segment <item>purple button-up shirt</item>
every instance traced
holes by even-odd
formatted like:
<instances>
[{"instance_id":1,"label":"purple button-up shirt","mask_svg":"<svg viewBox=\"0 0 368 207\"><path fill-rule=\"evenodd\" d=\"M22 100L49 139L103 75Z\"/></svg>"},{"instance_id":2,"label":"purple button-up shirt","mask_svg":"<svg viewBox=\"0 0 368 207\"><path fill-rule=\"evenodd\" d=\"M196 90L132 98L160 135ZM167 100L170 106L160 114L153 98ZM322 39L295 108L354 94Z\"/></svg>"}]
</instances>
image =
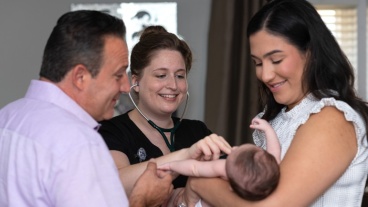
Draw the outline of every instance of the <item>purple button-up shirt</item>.
<instances>
[{"instance_id":1,"label":"purple button-up shirt","mask_svg":"<svg viewBox=\"0 0 368 207\"><path fill-rule=\"evenodd\" d=\"M27 207L31 206L44 207L49 206L72 207L81 207L128 206L128 200L120 181L115 165L103 140L95 129L99 124L75 102L55 85L44 81L33 80L30 85L25 97L9 104L0 110L0 206Z\"/></svg>"}]
</instances>

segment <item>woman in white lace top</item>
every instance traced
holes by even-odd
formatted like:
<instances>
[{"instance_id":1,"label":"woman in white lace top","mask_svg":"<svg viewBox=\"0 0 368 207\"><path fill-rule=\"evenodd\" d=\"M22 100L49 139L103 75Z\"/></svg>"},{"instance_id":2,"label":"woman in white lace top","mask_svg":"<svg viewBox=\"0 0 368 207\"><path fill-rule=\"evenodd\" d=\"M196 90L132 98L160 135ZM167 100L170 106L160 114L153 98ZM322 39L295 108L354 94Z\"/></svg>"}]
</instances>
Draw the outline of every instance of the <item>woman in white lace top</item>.
<instances>
[{"instance_id":1,"label":"woman in white lace top","mask_svg":"<svg viewBox=\"0 0 368 207\"><path fill-rule=\"evenodd\" d=\"M202 199L215 206L287 206L296 207L307 206L360 207L368 171L368 151L366 131L368 120L368 108L366 102L359 98L354 89L354 76L353 69L331 33L323 22L315 8L306 0L274 0L265 5L252 19L248 25L247 34L249 39L251 55L255 63L256 75L261 85L260 90L265 108L258 116L269 121L277 133L281 146L281 162L280 166L281 176L279 184L275 191L268 197L261 201L253 202L241 199L229 190L228 183L220 179L205 179L197 178L190 180L188 186L202 197ZM265 147L265 136L260 132L256 130L253 135L255 143L259 146Z\"/></svg>"}]
</instances>

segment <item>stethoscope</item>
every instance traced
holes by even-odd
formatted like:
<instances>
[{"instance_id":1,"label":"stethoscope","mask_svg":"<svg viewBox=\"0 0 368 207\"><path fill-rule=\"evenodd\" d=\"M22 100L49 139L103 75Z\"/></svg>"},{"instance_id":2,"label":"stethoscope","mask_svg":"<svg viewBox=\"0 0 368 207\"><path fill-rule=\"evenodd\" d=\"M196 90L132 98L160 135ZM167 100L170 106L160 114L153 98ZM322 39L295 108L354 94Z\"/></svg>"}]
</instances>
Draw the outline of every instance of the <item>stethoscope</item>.
<instances>
[{"instance_id":1,"label":"stethoscope","mask_svg":"<svg viewBox=\"0 0 368 207\"><path fill-rule=\"evenodd\" d=\"M157 125L152 121L146 117L138 107L133 99L131 95L131 90L135 87L140 85L137 83L131 86L128 94L134 106L142 116L146 119L148 123L160 133L164 140L166 144L170 151L171 152L175 151L174 142L174 134L177 129L179 126L182 120L186 110L189 98L189 93L187 90L187 98L185 104L184 110L179 120L174 126L173 128L168 128L170 129L160 127ZM169 142L164 132L170 132L170 137L171 145Z\"/></svg>"}]
</instances>

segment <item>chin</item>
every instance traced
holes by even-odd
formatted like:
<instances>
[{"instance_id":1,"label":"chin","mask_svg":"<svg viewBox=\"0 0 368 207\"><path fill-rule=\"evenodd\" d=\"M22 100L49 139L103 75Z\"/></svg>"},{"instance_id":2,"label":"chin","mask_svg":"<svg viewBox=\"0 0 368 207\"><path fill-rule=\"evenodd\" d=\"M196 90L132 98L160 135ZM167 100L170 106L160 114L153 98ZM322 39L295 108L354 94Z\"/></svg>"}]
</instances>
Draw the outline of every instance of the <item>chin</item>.
<instances>
[{"instance_id":1,"label":"chin","mask_svg":"<svg viewBox=\"0 0 368 207\"><path fill-rule=\"evenodd\" d=\"M164 109L163 111L167 113L173 114L178 108L179 110L179 107L171 109Z\"/></svg>"},{"instance_id":2,"label":"chin","mask_svg":"<svg viewBox=\"0 0 368 207\"><path fill-rule=\"evenodd\" d=\"M285 105L286 105L286 100L280 97L276 97L274 96L275 101L280 104Z\"/></svg>"},{"instance_id":3,"label":"chin","mask_svg":"<svg viewBox=\"0 0 368 207\"><path fill-rule=\"evenodd\" d=\"M106 120L111 119L114 115L114 110L112 110L107 112L103 115L102 120Z\"/></svg>"}]
</instances>

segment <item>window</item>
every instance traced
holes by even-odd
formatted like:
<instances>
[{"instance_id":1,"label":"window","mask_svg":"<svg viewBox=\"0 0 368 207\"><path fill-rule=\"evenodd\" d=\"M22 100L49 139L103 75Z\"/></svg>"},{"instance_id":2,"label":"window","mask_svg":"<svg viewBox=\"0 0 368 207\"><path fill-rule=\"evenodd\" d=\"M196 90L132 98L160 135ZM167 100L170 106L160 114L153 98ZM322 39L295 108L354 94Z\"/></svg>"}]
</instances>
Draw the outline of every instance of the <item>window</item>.
<instances>
[{"instance_id":1,"label":"window","mask_svg":"<svg viewBox=\"0 0 368 207\"><path fill-rule=\"evenodd\" d=\"M325 23L335 37L340 46L348 58L354 68L355 73L355 77L357 77L357 71L358 64L357 63L358 59L357 52L357 10L356 8L348 7L339 8L333 7L320 7L316 6L317 10ZM357 79L355 85L357 89Z\"/></svg>"}]
</instances>

